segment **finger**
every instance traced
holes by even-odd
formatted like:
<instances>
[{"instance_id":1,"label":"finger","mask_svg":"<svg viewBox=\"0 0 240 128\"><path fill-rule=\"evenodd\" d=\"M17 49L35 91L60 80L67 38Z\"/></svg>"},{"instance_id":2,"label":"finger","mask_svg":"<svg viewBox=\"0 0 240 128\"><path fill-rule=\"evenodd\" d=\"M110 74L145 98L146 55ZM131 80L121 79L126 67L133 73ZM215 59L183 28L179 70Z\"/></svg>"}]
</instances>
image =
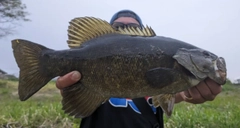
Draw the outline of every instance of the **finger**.
<instances>
[{"instance_id":1,"label":"finger","mask_svg":"<svg viewBox=\"0 0 240 128\"><path fill-rule=\"evenodd\" d=\"M175 103L179 103L186 100L184 98L183 99L184 95L183 93L185 92L180 92L176 94L175 97Z\"/></svg>"},{"instance_id":2,"label":"finger","mask_svg":"<svg viewBox=\"0 0 240 128\"><path fill-rule=\"evenodd\" d=\"M192 98L188 91L188 90L181 92L177 95L176 96L180 95L181 98L176 97L178 98L176 99L180 101L177 102L185 101L187 102L191 100L192 100Z\"/></svg>"},{"instance_id":3,"label":"finger","mask_svg":"<svg viewBox=\"0 0 240 128\"><path fill-rule=\"evenodd\" d=\"M218 94L222 91L222 86L218 84L212 80L210 79L206 79L205 82L206 86L207 85L210 90L212 94L216 96Z\"/></svg>"},{"instance_id":4,"label":"finger","mask_svg":"<svg viewBox=\"0 0 240 128\"><path fill-rule=\"evenodd\" d=\"M208 86L203 80L202 82L197 85L196 87L199 93L206 101L210 101L214 100L215 96L216 95L212 94L212 92Z\"/></svg>"},{"instance_id":5,"label":"finger","mask_svg":"<svg viewBox=\"0 0 240 128\"><path fill-rule=\"evenodd\" d=\"M183 92L185 94L183 96L184 100L192 100L192 96L190 94L188 90L187 90Z\"/></svg>"},{"instance_id":6,"label":"finger","mask_svg":"<svg viewBox=\"0 0 240 128\"><path fill-rule=\"evenodd\" d=\"M191 87L193 88L188 89L189 93L193 99L191 100L186 101L192 103L197 104L202 103L206 101L201 95L196 87Z\"/></svg>"},{"instance_id":7,"label":"finger","mask_svg":"<svg viewBox=\"0 0 240 128\"><path fill-rule=\"evenodd\" d=\"M56 82L56 86L58 89L62 89L71 85L75 83L80 80L81 76L79 72L75 71L71 72L63 76L58 78Z\"/></svg>"}]
</instances>

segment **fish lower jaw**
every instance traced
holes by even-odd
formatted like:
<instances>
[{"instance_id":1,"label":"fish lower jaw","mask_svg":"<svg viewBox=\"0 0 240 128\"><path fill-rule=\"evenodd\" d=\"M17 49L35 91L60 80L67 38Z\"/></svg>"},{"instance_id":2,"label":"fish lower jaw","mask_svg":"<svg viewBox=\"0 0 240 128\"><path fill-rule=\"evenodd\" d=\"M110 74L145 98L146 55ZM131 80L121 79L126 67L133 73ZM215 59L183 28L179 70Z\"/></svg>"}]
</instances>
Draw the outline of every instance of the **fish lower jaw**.
<instances>
[{"instance_id":1,"label":"fish lower jaw","mask_svg":"<svg viewBox=\"0 0 240 128\"><path fill-rule=\"evenodd\" d=\"M224 85L226 83L227 75L226 77L226 72L223 72L219 70L217 70L216 73L216 75L212 77L209 77L217 83L221 85Z\"/></svg>"},{"instance_id":2,"label":"fish lower jaw","mask_svg":"<svg viewBox=\"0 0 240 128\"><path fill-rule=\"evenodd\" d=\"M218 72L220 76L223 81L226 81L227 73L226 72L218 71Z\"/></svg>"},{"instance_id":3,"label":"fish lower jaw","mask_svg":"<svg viewBox=\"0 0 240 128\"><path fill-rule=\"evenodd\" d=\"M221 62L225 60L219 60L222 58L218 58L218 59L214 61L214 65L215 75L211 76L210 78L212 79L217 83L222 85L226 83L227 74L226 71L225 62ZM225 70L220 70L223 69Z\"/></svg>"}]
</instances>

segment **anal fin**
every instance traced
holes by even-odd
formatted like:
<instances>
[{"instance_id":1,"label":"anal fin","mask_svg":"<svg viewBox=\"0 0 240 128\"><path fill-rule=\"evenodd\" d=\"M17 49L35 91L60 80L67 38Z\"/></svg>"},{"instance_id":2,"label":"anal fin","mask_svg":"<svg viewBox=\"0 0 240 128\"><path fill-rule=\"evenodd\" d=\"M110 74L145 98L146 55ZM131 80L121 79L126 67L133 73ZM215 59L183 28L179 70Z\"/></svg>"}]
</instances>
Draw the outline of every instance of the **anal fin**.
<instances>
[{"instance_id":1,"label":"anal fin","mask_svg":"<svg viewBox=\"0 0 240 128\"><path fill-rule=\"evenodd\" d=\"M174 107L175 101L175 94L159 94L161 95L153 96L152 99L154 107L158 107L160 106L163 110L167 116L168 117L169 117L173 114L172 113Z\"/></svg>"},{"instance_id":2,"label":"anal fin","mask_svg":"<svg viewBox=\"0 0 240 128\"><path fill-rule=\"evenodd\" d=\"M104 102L109 98L105 98L100 94L96 92L92 91L84 86L84 85L80 83L77 83L73 85L64 89L62 94L63 100L62 98L62 103L64 112L70 114L68 115L73 116L76 118L82 118L86 117L90 115Z\"/></svg>"}]
</instances>

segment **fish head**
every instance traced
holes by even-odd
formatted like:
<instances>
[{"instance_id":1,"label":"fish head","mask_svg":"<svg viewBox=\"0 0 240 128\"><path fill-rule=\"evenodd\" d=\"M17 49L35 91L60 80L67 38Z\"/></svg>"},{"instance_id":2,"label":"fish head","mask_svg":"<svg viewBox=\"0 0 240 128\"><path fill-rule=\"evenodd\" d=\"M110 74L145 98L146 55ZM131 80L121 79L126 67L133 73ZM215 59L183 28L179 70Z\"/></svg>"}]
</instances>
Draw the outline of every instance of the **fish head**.
<instances>
[{"instance_id":1,"label":"fish head","mask_svg":"<svg viewBox=\"0 0 240 128\"><path fill-rule=\"evenodd\" d=\"M216 56L216 55L208 51L201 49L190 49L180 48L177 52L173 57L173 58L177 60L177 62L191 72L197 79L202 81L203 80L208 77L213 80L217 83L222 85L226 83L226 76L227 72L226 65L224 58Z\"/></svg>"}]
</instances>

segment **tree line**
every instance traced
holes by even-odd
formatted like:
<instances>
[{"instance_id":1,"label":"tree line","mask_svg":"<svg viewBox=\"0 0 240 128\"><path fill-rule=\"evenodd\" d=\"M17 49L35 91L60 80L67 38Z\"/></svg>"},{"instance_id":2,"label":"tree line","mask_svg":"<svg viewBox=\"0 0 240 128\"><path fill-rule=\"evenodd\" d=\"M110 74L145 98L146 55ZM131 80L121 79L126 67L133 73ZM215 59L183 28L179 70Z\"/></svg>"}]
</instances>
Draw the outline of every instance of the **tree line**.
<instances>
[{"instance_id":1,"label":"tree line","mask_svg":"<svg viewBox=\"0 0 240 128\"><path fill-rule=\"evenodd\" d=\"M30 21L30 19L26 18L28 17L26 16L30 14L26 11L26 7L27 8L25 4L23 4L21 0L0 0L0 40L3 37L10 35L14 33L14 29L18 26L20 25L21 21Z\"/></svg>"}]
</instances>

